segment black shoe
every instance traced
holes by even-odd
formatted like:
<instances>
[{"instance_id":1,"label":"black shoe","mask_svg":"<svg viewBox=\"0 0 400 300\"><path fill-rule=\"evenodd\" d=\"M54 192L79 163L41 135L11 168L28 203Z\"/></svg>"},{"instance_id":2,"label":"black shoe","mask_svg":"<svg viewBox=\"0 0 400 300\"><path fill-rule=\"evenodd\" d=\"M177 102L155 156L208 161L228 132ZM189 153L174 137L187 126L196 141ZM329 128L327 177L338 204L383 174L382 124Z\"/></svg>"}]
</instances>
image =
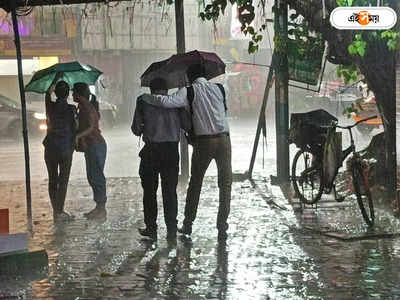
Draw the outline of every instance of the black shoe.
<instances>
[{"instance_id":1,"label":"black shoe","mask_svg":"<svg viewBox=\"0 0 400 300\"><path fill-rule=\"evenodd\" d=\"M90 216L96 213L96 208L95 208L90 211L83 214L84 217L88 218L89 217L90 219Z\"/></svg>"},{"instance_id":2,"label":"black shoe","mask_svg":"<svg viewBox=\"0 0 400 300\"><path fill-rule=\"evenodd\" d=\"M218 240L220 241L224 241L226 240L228 236L226 231L224 230L219 230L218 233Z\"/></svg>"},{"instance_id":3,"label":"black shoe","mask_svg":"<svg viewBox=\"0 0 400 300\"><path fill-rule=\"evenodd\" d=\"M91 211L84 216L89 220L104 221L107 219L107 212L105 208L103 207L97 207Z\"/></svg>"},{"instance_id":4,"label":"black shoe","mask_svg":"<svg viewBox=\"0 0 400 300\"><path fill-rule=\"evenodd\" d=\"M182 227L178 229L178 232L182 234L189 235L191 235L192 231L192 227L188 225L183 225Z\"/></svg>"},{"instance_id":5,"label":"black shoe","mask_svg":"<svg viewBox=\"0 0 400 300\"><path fill-rule=\"evenodd\" d=\"M103 204L96 204L96 207L90 211L86 213L82 214L88 219L93 219L102 218L106 217L106 213L105 204L101 203Z\"/></svg>"},{"instance_id":6,"label":"black shoe","mask_svg":"<svg viewBox=\"0 0 400 300\"><path fill-rule=\"evenodd\" d=\"M146 227L147 228L139 228L138 230L140 235L151 238L151 239L156 240L157 238L157 231L155 230L150 229Z\"/></svg>"}]
</instances>

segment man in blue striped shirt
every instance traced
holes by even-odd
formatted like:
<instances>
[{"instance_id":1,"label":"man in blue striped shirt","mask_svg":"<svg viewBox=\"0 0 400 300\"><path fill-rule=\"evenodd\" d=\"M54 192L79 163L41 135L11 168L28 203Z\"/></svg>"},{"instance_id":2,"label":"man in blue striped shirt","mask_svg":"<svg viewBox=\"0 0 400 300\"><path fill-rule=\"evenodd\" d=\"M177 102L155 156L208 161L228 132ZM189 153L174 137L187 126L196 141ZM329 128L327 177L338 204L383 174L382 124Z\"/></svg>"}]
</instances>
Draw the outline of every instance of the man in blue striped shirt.
<instances>
[{"instance_id":1,"label":"man in blue striped shirt","mask_svg":"<svg viewBox=\"0 0 400 300\"><path fill-rule=\"evenodd\" d=\"M157 201L156 197L158 185L158 176L161 175L161 181L164 213L164 217L167 228L167 240L176 239L177 223L177 196L176 189L178 181L179 165L179 157L178 146L180 135L181 124L178 109L167 109L151 105L141 100L141 96L139 96L136 106L133 122L131 128L133 133L138 136L142 135L143 140L145 143L139 154L141 158L139 173L141 179L143 190L144 221L147 228L140 228L139 232L142 236L146 236L156 240L157 236ZM167 90L165 81L157 78L151 81L150 86L151 94L167 95Z\"/></svg>"}]
</instances>

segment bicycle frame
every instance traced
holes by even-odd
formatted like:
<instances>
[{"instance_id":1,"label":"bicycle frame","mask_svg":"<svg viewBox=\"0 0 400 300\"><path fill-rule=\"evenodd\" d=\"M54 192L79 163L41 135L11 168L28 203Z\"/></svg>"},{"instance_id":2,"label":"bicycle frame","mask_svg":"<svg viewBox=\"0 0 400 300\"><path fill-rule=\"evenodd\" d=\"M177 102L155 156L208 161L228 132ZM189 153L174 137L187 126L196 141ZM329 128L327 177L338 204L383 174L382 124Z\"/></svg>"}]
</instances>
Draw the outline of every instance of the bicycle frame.
<instances>
[{"instance_id":1,"label":"bicycle frame","mask_svg":"<svg viewBox=\"0 0 400 300\"><path fill-rule=\"evenodd\" d=\"M352 153L357 156L358 155L356 151L355 144L352 132L352 128L353 128L358 125L358 124L368 120L377 118L377 116L376 115L358 121L352 125L348 126L340 126L336 124L332 126L342 129L346 129L349 131L350 139L350 146L344 150L342 152L342 164L348 156L349 155Z\"/></svg>"},{"instance_id":2,"label":"bicycle frame","mask_svg":"<svg viewBox=\"0 0 400 300\"><path fill-rule=\"evenodd\" d=\"M337 168L335 173L334 178L336 177L339 169L343 164L347 157L351 154L353 154L352 160L356 161L359 157L357 152L356 151L356 150L352 129L360 123L371 119L377 118L377 116L373 116L360 120L353 124L348 126L341 126L337 124L333 124L329 127L339 128L342 129L346 129L349 131L350 139L350 143L349 147L348 147L342 151L342 155L341 159L340 164ZM327 185L329 184L324 183L324 189L328 190L329 192L332 188L333 183L332 181L332 185Z\"/></svg>"},{"instance_id":3,"label":"bicycle frame","mask_svg":"<svg viewBox=\"0 0 400 300\"><path fill-rule=\"evenodd\" d=\"M357 201L363 217L368 226L373 226L374 222L374 211L372 199L369 187L368 172L368 165L364 164L356 150L352 129L360 123L377 117L373 116L361 120L350 126L339 126L336 122L329 126L324 126L335 130L336 128L347 129L350 135L350 146L343 150L341 150L342 156L339 161L336 155L336 151L341 151L336 148L335 140L331 140L331 135L333 131L328 132L328 138L325 140L323 152L316 152L308 145L297 152L293 160L292 169L292 176L293 186L302 203L312 205L316 203L320 200L323 193L329 193L333 187L335 195L335 200L339 202L343 201L345 197L337 195L334 182L339 169L348 156L352 153L354 155L349 159L350 164L352 180ZM301 164L298 174L297 163L303 157L305 169L302 169ZM311 159L311 165L308 163Z\"/></svg>"}]
</instances>

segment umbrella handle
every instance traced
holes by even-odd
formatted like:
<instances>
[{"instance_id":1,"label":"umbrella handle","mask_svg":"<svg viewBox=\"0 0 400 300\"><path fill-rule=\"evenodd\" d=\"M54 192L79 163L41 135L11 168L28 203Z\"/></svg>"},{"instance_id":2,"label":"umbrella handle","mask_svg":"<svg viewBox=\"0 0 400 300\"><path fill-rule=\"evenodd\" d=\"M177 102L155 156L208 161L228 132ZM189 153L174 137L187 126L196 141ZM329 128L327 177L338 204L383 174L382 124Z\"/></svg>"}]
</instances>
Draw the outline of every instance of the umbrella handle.
<instances>
[{"instance_id":1,"label":"umbrella handle","mask_svg":"<svg viewBox=\"0 0 400 300\"><path fill-rule=\"evenodd\" d=\"M57 72L53 80L48 89L48 93L49 91L51 94L50 90L53 85L55 87L56 84L59 79L63 77L64 73L65 72Z\"/></svg>"},{"instance_id":2,"label":"umbrella handle","mask_svg":"<svg viewBox=\"0 0 400 300\"><path fill-rule=\"evenodd\" d=\"M57 72L53 82L55 83L56 82L61 78L63 77L64 73L65 72L60 71L62 72Z\"/></svg>"}]
</instances>

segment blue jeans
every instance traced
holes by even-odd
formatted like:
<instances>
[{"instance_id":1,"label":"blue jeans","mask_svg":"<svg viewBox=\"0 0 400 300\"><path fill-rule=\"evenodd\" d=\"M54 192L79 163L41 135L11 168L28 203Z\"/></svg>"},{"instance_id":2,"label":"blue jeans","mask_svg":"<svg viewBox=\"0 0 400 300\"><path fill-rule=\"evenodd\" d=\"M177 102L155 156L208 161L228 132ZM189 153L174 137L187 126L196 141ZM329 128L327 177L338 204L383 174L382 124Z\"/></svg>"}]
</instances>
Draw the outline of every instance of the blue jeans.
<instances>
[{"instance_id":1,"label":"blue jeans","mask_svg":"<svg viewBox=\"0 0 400 300\"><path fill-rule=\"evenodd\" d=\"M87 177L89 183L92 188L93 192L94 201L98 204L103 204L107 201L106 188L106 179L104 175L104 169L106 157L107 149L106 143L98 143L90 146L88 148L85 152L86 169Z\"/></svg>"}]
</instances>

